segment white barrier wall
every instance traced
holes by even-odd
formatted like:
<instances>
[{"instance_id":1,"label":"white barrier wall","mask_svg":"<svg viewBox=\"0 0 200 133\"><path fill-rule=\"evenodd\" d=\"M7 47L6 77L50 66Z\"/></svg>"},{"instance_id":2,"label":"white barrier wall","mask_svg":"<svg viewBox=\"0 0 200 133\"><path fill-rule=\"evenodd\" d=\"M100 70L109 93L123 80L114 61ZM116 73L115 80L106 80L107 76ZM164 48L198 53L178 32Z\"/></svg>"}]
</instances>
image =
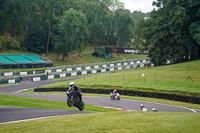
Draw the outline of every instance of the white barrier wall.
<instances>
[{"instance_id":1,"label":"white barrier wall","mask_svg":"<svg viewBox=\"0 0 200 133\"><path fill-rule=\"evenodd\" d=\"M106 72L106 70L105 67L111 67L108 69L109 71L115 71L116 68L117 70L130 69L131 67L136 68L139 65L139 67L144 67L146 62L147 62L147 60L138 60L138 61L136 61L137 64L136 65L134 61L131 61L131 62L116 63L117 66L115 66L115 64L112 63L112 64L104 64L104 65L102 65L102 68L101 67L99 67L99 65L94 66L94 69L98 69L101 68L100 70L100 72ZM82 75L88 74L88 71L87 71L89 69L91 70L91 73L97 73L97 70L91 70L93 67L90 66L85 67L86 70L85 71L82 71L82 72L78 70L82 70L82 67L79 66L75 68L66 68L66 71L72 71L71 73L71 76L77 76L81 72ZM6 72L4 73L5 76L12 76L13 75L13 72ZM33 81L40 81L41 80L41 77L35 77L35 78L33 78ZM47 77L47 79L54 79L55 77L54 75L50 75ZM59 74L59 76L61 79L62 77L66 77L66 73ZM20 75L27 75L28 74L28 72L20 72ZM64 70L60 68L60 69L56 69L56 72L62 72ZM50 73L53 71L51 69L50 70L45 70L45 73L49 72ZM10 81L8 81L9 83L14 83L16 81L10 80ZM32 72L37 73L35 71ZM77 72L76 71L79 71L79 73ZM75 71L72 70L75 69ZM141 64L142 62L143 64ZM135 65L133 65L134 63ZM70 76L69 74L68 76ZM45 78L43 80L45 80ZM129 65L129 64L131 64ZM149 62L148 63L149 63ZM123 65L122 65L123 64ZM98 71L99 72L99 71ZM90 73L90 72L89 72Z\"/></svg>"},{"instance_id":2,"label":"white barrier wall","mask_svg":"<svg viewBox=\"0 0 200 133\"><path fill-rule=\"evenodd\" d=\"M67 68L67 71L72 71L72 68Z\"/></svg>"},{"instance_id":3,"label":"white barrier wall","mask_svg":"<svg viewBox=\"0 0 200 133\"><path fill-rule=\"evenodd\" d=\"M106 65L102 65L104 68L108 66Z\"/></svg>"},{"instance_id":4,"label":"white barrier wall","mask_svg":"<svg viewBox=\"0 0 200 133\"><path fill-rule=\"evenodd\" d=\"M118 67L118 70L122 70L122 67Z\"/></svg>"},{"instance_id":5,"label":"white barrier wall","mask_svg":"<svg viewBox=\"0 0 200 133\"><path fill-rule=\"evenodd\" d=\"M129 69L132 67L130 66L125 67L128 69Z\"/></svg>"},{"instance_id":6,"label":"white barrier wall","mask_svg":"<svg viewBox=\"0 0 200 133\"><path fill-rule=\"evenodd\" d=\"M76 76L77 74L77 72L73 72L72 71L71 76Z\"/></svg>"},{"instance_id":7,"label":"white barrier wall","mask_svg":"<svg viewBox=\"0 0 200 133\"><path fill-rule=\"evenodd\" d=\"M54 79L54 75L50 75L49 74L48 79Z\"/></svg>"},{"instance_id":8,"label":"white barrier wall","mask_svg":"<svg viewBox=\"0 0 200 133\"><path fill-rule=\"evenodd\" d=\"M46 72L51 73L51 70L45 70L45 73L48 73Z\"/></svg>"},{"instance_id":9,"label":"white barrier wall","mask_svg":"<svg viewBox=\"0 0 200 133\"><path fill-rule=\"evenodd\" d=\"M9 85L11 83L15 83L15 79L10 79L12 80L8 80Z\"/></svg>"},{"instance_id":10,"label":"white barrier wall","mask_svg":"<svg viewBox=\"0 0 200 133\"><path fill-rule=\"evenodd\" d=\"M87 71L82 71L82 75L87 74Z\"/></svg>"},{"instance_id":11,"label":"white barrier wall","mask_svg":"<svg viewBox=\"0 0 200 133\"><path fill-rule=\"evenodd\" d=\"M110 68L110 71L114 71L114 68Z\"/></svg>"},{"instance_id":12,"label":"white barrier wall","mask_svg":"<svg viewBox=\"0 0 200 133\"><path fill-rule=\"evenodd\" d=\"M92 73L97 73L97 70L92 70Z\"/></svg>"},{"instance_id":13,"label":"white barrier wall","mask_svg":"<svg viewBox=\"0 0 200 133\"><path fill-rule=\"evenodd\" d=\"M117 66L121 66L121 63L117 63Z\"/></svg>"},{"instance_id":14,"label":"white barrier wall","mask_svg":"<svg viewBox=\"0 0 200 133\"><path fill-rule=\"evenodd\" d=\"M113 67L114 65L115 64L110 64L110 67Z\"/></svg>"},{"instance_id":15,"label":"white barrier wall","mask_svg":"<svg viewBox=\"0 0 200 133\"><path fill-rule=\"evenodd\" d=\"M20 72L20 75L27 75L27 72Z\"/></svg>"},{"instance_id":16,"label":"white barrier wall","mask_svg":"<svg viewBox=\"0 0 200 133\"><path fill-rule=\"evenodd\" d=\"M62 69L56 69L56 72L62 72Z\"/></svg>"},{"instance_id":17,"label":"white barrier wall","mask_svg":"<svg viewBox=\"0 0 200 133\"><path fill-rule=\"evenodd\" d=\"M144 64L140 64L140 67L144 67Z\"/></svg>"},{"instance_id":18,"label":"white barrier wall","mask_svg":"<svg viewBox=\"0 0 200 133\"><path fill-rule=\"evenodd\" d=\"M98 66L94 66L95 69L98 69L100 67Z\"/></svg>"},{"instance_id":19,"label":"white barrier wall","mask_svg":"<svg viewBox=\"0 0 200 133\"><path fill-rule=\"evenodd\" d=\"M65 77L66 77L66 76L65 72L64 74L60 74L60 78Z\"/></svg>"},{"instance_id":20,"label":"white barrier wall","mask_svg":"<svg viewBox=\"0 0 200 133\"><path fill-rule=\"evenodd\" d=\"M105 69L101 69L101 72L105 72L107 70Z\"/></svg>"},{"instance_id":21,"label":"white barrier wall","mask_svg":"<svg viewBox=\"0 0 200 133\"><path fill-rule=\"evenodd\" d=\"M4 76L13 76L13 72L6 72L5 71Z\"/></svg>"},{"instance_id":22,"label":"white barrier wall","mask_svg":"<svg viewBox=\"0 0 200 133\"><path fill-rule=\"evenodd\" d=\"M82 68L81 67L77 67L76 70L81 70Z\"/></svg>"},{"instance_id":23,"label":"white barrier wall","mask_svg":"<svg viewBox=\"0 0 200 133\"><path fill-rule=\"evenodd\" d=\"M37 77L33 78L33 81L40 81L42 79L40 77Z\"/></svg>"},{"instance_id":24,"label":"white barrier wall","mask_svg":"<svg viewBox=\"0 0 200 133\"><path fill-rule=\"evenodd\" d=\"M89 66L85 67L86 70L91 69L91 68L92 67Z\"/></svg>"}]
</instances>

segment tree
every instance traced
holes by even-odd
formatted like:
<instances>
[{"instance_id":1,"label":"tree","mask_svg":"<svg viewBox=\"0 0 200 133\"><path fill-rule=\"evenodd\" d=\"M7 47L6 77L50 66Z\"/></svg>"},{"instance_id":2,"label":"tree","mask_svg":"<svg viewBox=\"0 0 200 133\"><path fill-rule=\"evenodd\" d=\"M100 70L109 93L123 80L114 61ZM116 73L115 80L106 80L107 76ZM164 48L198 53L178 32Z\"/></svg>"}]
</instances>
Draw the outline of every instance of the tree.
<instances>
[{"instance_id":1,"label":"tree","mask_svg":"<svg viewBox=\"0 0 200 133\"><path fill-rule=\"evenodd\" d=\"M140 32L143 32L142 35L148 45L149 55L154 63L157 65L163 65L169 59L175 62L180 62L188 60L197 58L197 43L194 39L195 33L199 32L194 31L194 27L197 28L199 24L193 23L200 19L198 15L196 15L199 9L200 5L200 1L192 0L180 1L182 0L157 0L159 1L152 3L159 8L151 12L151 17L145 21L143 27Z\"/></svg>"},{"instance_id":2,"label":"tree","mask_svg":"<svg viewBox=\"0 0 200 133\"><path fill-rule=\"evenodd\" d=\"M41 23L43 22L42 16L38 15L33 17L36 19L29 20L28 25L28 27L25 38L23 42L23 44L24 48L28 50L29 51L37 53L41 53L41 52L45 51L45 44L47 36L46 35L44 28Z\"/></svg>"},{"instance_id":3,"label":"tree","mask_svg":"<svg viewBox=\"0 0 200 133\"><path fill-rule=\"evenodd\" d=\"M64 44L63 43L61 36L57 35L55 35L51 38L53 38L52 41L52 42L54 46L54 50L57 54L57 59L58 61L58 57L60 54L65 55L66 55L65 51L63 49Z\"/></svg>"},{"instance_id":4,"label":"tree","mask_svg":"<svg viewBox=\"0 0 200 133\"><path fill-rule=\"evenodd\" d=\"M60 41L59 42L54 44L57 52L61 52L62 54L62 59L64 62L65 57L69 54L67 53L75 49L78 49L79 53L82 51L85 39L87 36L87 31L88 33L87 27L87 23L85 14L82 13L71 8L69 10L65 11L62 17L58 26L58 33L56 38Z\"/></svg>"},{"instance_id":5,"label":"tree","mask_svg":"<svg viewBox=\"0 0 200 133\"><path fill-rule=\"evenodd\" d=\"M44 46L46 38L46 37L44 32L40 29L34 29L30 32L28 32L30 33L26 35L26 39L24 40L23 44L27 50L32 52L39 53L43 52L45 49L45 44Z\"/></svg>"},{"instance_id":6,"label":"tree","mask_svg":"<svg viewBox=\"0 0 200 133\"><path fill-rule=\"evenodd\" d=\"M139 11L134 11L132 14L134 22L134 28L133 32L134 36L133 43L134 47L141 50L146 50L147 48L147 46L145 38L144 39L143 34L144 32L142 31L145 20L145 16L146 18L147 16L146 14Z\"/></svg>"},{"instance_id":7,"label":"tree","mask_svg":"<svg viewBox=\"0 0 200 133\"><path fill-rule=\"evenodd\" d=\"M65 1L63 0L47 0L49 1L44 0L42 1L40 1L40 7L41 13L43 17L44 23L43 21L44 25L44 28L46 32L47 36L46 45L46 55L48 55L49 47L52 36L56 26L55 27L56 23L54 22L56 22L58 18L62 15L64 9L65 10L67 8L65 4Z\"/></svg>"},{"instance_id":8,"label":"tree","mask_svg":"<svg viewBox=\"0 0 200 133\"><path fill-rule=\"evenodd\" d=\"M115 30L115 35L117 38L117 46L123 47L130 42L133 37L133 32L134 24L133 19L129 10L128 10L119 9L114 12L115 15L114 16L115 28L116 32Z\"/></svg>"}]
</instances>

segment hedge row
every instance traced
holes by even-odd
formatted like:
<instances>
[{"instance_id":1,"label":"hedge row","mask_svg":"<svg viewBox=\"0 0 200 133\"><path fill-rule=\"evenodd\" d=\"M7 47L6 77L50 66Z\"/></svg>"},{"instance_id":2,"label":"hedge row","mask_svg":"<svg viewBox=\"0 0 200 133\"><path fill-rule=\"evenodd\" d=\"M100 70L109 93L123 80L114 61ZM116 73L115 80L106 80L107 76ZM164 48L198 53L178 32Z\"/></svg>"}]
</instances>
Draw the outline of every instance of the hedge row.
<instances>
[{"instance_id":1,"label":"hedge row","mask_svg":"<svg viewBox=\"0 0 200 133\"><path fill-rule=\"evenodd\" d=\"M177 101L185 102L189 103L200 104L200 98L187 96L183 96L174 94L158 93L150 92L134 91L124 90L117 90L120 95L137 96L144 97L157 98L170 100ZM85 93L103 94L109 94L113 91L112 90L100 89L93 89L81 88L82 92ZM38 88L34 89L34 92L43 92L58 91L65 92L69 89L67 88Z\"/></svg>"}]
</instances>

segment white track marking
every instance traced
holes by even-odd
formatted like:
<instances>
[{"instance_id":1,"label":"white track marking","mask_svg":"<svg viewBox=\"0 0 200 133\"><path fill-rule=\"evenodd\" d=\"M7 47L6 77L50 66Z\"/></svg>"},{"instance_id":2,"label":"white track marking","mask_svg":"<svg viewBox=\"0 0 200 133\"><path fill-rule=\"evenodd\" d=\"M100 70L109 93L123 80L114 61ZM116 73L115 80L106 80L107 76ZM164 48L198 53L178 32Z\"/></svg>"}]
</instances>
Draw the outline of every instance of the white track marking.
<instances>
[{"instance_id":1,"label":"white track marking","mask_svg":"<svg viewBox=\"0 0 200 133\"><path fill-rule=\"evenodd\" d=\"M1 124L15 123L20 122L28 121L42 119L49 118L63 116L67 116L67 114L65 115L57 115L53 116L41 117L28 119L20 120L7 122L0 123ZM69 114L72 115L81 115L79 114Z\"/></svg>"},{"instance_id":2,"label":"white track marking","mask_svg":"<svg viewBox=\"0 0 200 133\"><path fill-rule=\"evenodd\" d=\"M195 113L197 113L195 110L190 108L178 106L165 104L157 103L145 101L134 100L126 99L121 99L121 100L134 101L147 103L151 103L161 105L169 106L173 107L177 107L186 109L190 110ZM108 98L106 97L98 97L101 98ZM90 96L84 96L86 97L90 97ZM91 97L95 97L96 96L92 96Z\"/></svg>"}]
</instances>

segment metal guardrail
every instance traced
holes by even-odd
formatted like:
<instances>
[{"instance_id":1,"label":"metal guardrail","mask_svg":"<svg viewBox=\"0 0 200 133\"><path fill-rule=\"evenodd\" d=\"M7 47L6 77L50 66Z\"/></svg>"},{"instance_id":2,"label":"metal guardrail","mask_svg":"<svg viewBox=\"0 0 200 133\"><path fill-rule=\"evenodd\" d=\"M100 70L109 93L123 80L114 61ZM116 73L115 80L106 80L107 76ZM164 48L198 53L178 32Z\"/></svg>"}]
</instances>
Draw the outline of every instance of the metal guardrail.
<instances>
[{"instance_id":1,"label":"metal guardrail","mask_svg":"<svg viewBox=\"0 0 200 133\"><path fill-rule=\"evenodd\" d=\"M61 70L69 68L81 67L90 66L100 65L104 65L116 63L131 62L135 61L139 61L139 60L135 59L133 60L124 60L114 61L108 62L92 63L86 64L70 65L65 66L53 67L49 67L45 69L47 70L41 69L43 70L34 70L37 71L44 71L41 73L43 73L48 70L49 70L53 71L52 72L57 70L55 69L63 69ZM0 76L5 76L4 73L14 73L11 75L15 76L19 76L21 72L27 72L27 75L32 74L34 74L34 71L15 71L1 72L0 70ZM148 59L140 59L140 61L143 60L146 60L150 62L150 60Z\"/></svg>"}]
</instances>

